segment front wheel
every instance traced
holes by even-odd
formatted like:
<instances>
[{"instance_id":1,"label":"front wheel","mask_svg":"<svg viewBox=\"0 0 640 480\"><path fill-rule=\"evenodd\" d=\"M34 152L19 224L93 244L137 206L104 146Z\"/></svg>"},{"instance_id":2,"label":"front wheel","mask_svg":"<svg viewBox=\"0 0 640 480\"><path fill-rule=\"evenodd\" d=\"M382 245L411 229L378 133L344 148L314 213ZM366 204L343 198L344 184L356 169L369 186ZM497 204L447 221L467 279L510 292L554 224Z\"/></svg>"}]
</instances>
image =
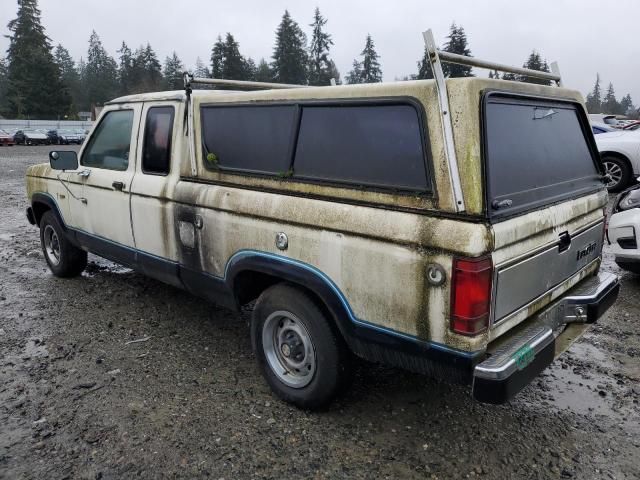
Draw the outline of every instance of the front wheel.
<instances>
[{"instance_id":1,"label":"front wheel","mask_svg":"<svg viewBox=\"0 0 640 480\"><path fill-rule=\"evenodd\" d=\"M630 182L632 174L631 170L626 162L618 157L606 156L601 160L605 170L605 174L609 175L612 179L606 185L609 191L614 192L619 192L628 186Z\"/></svg>"},{"instance_id":2,"label":"front wheel","mask_svg":"<svg viewBox=\"0 0 640 480\"><path fill-rule=\"evenodd\" d=\"M288 284L277 284L263 292L257 301L253 313L251 325L252 344L264 377L274 393L284 400L301 408L316 409L327 405L347 386L351 377L351 355L343 339L332 322L322 310L315 299L302 290Z\"/></svg>"},{"instance_id":3,"label":"front wheel","mask_svg":"<svg viewBox=\"0 0 640 480\"><path fill-rule=\"evenodd\" d=\"M51 211L47 211L43 215L40 222L40 238L44 256L50 269L55 276L66 278L76 276L80 274L85 268L87 264L87 253L71 244L64 235L63 230L57 218Z\"/></svg>"}]
</instances>

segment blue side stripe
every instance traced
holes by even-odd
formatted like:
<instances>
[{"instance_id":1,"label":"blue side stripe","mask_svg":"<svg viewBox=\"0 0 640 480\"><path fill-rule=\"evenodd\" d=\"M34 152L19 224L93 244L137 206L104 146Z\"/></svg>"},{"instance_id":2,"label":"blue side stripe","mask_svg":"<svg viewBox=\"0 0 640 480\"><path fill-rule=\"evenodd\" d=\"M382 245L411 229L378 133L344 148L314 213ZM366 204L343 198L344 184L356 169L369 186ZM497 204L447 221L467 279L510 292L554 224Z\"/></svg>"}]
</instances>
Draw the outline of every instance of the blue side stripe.
<instances>
[{"instance_id":1,"label":"blue side stripe","mask_svg":"<svg viewBox=\"0 0 640 480\"><path fill-rule=\"evenodd\" d=\"M350 321L362 327L371 329L385 334L394 336L423 345L428 348L432 348L464 357L473 358L483 353L481 350L472 352L455 349L437 342L423 340L411 335L371 323L357 318L344 295L334 282L323 272L313 266L297 260L270 253L252 250L240 250L229 259L225 268L224 279L226 281L229 266L233 261L243 257L254 256L259 256L302 268L317 276L330 287L340 300L348 314Z\"/></svg>"}]
</instances>

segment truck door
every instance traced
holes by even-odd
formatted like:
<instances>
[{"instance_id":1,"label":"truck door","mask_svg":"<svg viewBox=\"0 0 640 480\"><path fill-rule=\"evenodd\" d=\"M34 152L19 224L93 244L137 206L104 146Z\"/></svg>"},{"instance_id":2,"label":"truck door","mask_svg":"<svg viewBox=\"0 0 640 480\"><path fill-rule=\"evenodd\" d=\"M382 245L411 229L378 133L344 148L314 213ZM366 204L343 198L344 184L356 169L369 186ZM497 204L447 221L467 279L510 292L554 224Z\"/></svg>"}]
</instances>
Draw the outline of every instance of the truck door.
<instances>
[{"instance_id":1,"label":"truck door","mask_svg":"<svg viewBox=\"0 0 640 480\"><path fill-rule=\"evenodd\" d=\"M97 254L131 266L135 264L135 243L132 230L130 212L130 189L135 171L135 162L137 147L137 133L141 109L141 104L125 104L106 112L95 129L81 155L79 177L83 187L83 196L86 202L79 210L80 216L76 222L80 231L79 240Z\"/></svg>"}]
</instances>

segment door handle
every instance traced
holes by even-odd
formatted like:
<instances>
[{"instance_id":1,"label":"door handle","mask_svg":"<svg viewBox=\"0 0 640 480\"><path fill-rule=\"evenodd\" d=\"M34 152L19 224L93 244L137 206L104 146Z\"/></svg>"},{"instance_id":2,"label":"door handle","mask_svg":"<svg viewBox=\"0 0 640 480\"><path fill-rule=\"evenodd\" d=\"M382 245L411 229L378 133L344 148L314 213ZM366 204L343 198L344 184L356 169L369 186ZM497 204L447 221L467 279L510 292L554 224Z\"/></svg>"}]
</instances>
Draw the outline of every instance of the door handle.
<instances>
[{"instance_id":1,"label":"door handle","mask_svg":"<svg viewBox=\"0 0 640 480\"><path fill-rule=\"evenodd\" d=\"M123 182L119 181L114 181L112 184L113 188L118 191L123 191L124 187L125 186Z\"/></svg>"}]
</instances>

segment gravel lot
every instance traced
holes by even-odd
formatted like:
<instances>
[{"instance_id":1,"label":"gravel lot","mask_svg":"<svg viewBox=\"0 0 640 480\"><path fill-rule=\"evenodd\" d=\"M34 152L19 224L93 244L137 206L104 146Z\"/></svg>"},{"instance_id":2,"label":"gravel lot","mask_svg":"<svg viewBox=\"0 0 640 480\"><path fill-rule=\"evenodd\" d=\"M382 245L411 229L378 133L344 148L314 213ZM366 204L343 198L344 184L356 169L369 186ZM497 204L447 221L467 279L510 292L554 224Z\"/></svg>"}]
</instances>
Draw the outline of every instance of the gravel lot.
<instances>
[{"instance_id":1,"label":"gravel lot","mask_svg":"<svg viewBox=\"0 0 640 480\"><path fill-rule=\"evenodd\" d=\"M467 388L440 383L421 376L363 362L358 365L355 382L348 394L323 413L306 413L274 399L260 375L252 355L246 318L93 256L83 277L69 280L54 278L47 269L40 247L37 229L26 222L24 176L27 165L47 161L48 147L4 147L0 149L0 439L0 478L58 479L181 478L459 478L640 478L640 335L639 306L640 278L620 271L607 255L604 268L622 275L622 294L610 313L538 379L507 405L496 407L472 402ZM149 335L149 341L126 344Z\"/></svg>"}]
</instances>

